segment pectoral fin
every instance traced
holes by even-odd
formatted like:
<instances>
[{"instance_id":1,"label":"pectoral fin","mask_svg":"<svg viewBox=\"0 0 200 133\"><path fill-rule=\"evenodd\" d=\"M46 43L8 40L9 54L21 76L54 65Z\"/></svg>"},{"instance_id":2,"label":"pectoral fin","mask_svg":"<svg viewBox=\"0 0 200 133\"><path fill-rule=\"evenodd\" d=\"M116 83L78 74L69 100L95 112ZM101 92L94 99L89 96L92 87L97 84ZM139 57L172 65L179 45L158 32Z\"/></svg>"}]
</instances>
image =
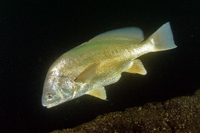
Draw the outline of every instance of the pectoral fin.
<instances>
[{"instance_id":1,"label":"pectoral fin","mask_svg":"<svg viewBox=\"0 0 200 133\"><path fill-rule=\"evenodd\" d=\"M92 65L87 68L76 78L75 82L80 82L84 83L88 82L96 75L96 71L98 64L94 64Z\"/></svg>"},{"instance_id":2,"label":"pectoral fin","mask_svg":"<svg viewBox=\"0 0 200 133\"><path fill-rule=\"evenodd\" d=\"M142 63L139 59L137 59L132 62L132 66L125 71L126 72L133 73L137 73L142 75L146 75L147 72Z\"/></svg>"},{"instance_id":3,"label":"pectoral fin","mask_svg":"<svg viewBox=\"0 0 200 133\"><path fill-rule=\"evenodd\" d=\"M94 88L90 90L87 94L88 94L95 97L99 98L103 100L107 100L105 99L107 98L105 88L101 86Z\"/></svg>"}]
</instances>

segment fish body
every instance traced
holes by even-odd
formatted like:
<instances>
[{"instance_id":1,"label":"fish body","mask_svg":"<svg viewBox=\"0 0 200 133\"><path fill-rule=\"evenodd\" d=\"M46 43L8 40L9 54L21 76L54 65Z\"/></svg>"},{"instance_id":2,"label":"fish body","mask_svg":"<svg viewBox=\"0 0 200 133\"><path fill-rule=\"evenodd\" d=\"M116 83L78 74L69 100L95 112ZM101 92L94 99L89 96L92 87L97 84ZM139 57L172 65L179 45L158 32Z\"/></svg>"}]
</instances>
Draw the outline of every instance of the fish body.
<instances>
[{"instance_id":1,"label":"fish body","mask_svg":"<svg viewBox=\"0 0 200 133\"><path fill-rule=\"evenodd\" d=\"M97 97L101 99L106 100L106 92L104 87L108 85L112 84L116 82L120 79L122 72L136 73L144 75L147 73L141 61L137 58L140 56L150 52L162 51L171 49L176 48L176 45L174 44L172 32L169 23L166 23L147 39L144 41L143 33L141 29L135 27L131 27L114 30L103 33L65 53L54 62L50 68L47 74L44 85L43 89L42 100L42 105L48 108L52 107L81 96L87 94Z\"/></svg>"}]
</instances>

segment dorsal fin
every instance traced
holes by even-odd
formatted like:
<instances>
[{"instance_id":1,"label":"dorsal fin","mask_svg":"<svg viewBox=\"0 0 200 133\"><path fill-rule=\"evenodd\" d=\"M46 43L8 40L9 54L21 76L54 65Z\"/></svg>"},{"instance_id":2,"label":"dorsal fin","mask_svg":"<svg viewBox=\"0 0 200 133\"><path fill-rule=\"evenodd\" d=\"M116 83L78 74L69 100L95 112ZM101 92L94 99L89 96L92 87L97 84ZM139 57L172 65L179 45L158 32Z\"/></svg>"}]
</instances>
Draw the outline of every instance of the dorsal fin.
<instances>
[{"instance_id":1,"label":"dorsal fin","mask_svg":"<svg viewBox=\"0 0 200 133\"><path fill-rule=\"evenodd\" d=\"M126 27L128 28L124 28L108 31L103 33L96 36L90 40L88 41L93 41L108 40L131 40L136 42L140 42L144 40L143 32L140 28L134 27Z\"/></svg>"}]
</instances>

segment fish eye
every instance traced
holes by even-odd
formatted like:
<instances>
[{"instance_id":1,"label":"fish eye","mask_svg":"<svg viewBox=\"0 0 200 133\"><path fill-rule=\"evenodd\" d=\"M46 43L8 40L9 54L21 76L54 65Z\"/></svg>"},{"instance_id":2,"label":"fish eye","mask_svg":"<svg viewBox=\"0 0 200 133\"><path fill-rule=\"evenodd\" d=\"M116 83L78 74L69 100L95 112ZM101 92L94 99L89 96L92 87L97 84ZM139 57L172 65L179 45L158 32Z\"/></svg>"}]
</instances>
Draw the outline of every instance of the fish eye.
<instances>
[{"instance_id":1,"label":"fish eye","mask_svg":"<svg viewBox=\"0 0 200 133\"><path fill-rule=\"evenodd\" d=\"M52 99L53 97L54 96L50 93L47 93L46 96L47 99Z\"/></svg>"}]
</instances>

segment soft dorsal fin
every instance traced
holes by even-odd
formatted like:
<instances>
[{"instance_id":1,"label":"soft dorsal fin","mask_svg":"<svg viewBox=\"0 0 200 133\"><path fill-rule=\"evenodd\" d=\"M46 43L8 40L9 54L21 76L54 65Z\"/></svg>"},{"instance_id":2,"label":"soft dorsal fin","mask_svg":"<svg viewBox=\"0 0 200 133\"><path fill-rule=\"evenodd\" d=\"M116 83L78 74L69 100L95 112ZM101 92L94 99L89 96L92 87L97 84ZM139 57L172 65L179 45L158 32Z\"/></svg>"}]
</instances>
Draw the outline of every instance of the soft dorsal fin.
<instances>
[{"instance_id":1,"label":"soft dorsal fin","mask_svg":"<svg viewBox=\"0 0 200 133\"><path fill-rule=\"evenodd\" d=\"M88 82L96 75L96 71L98 64L93 64L91 65L84 70L76 79L75 82L80 82L84 83Z\"/></svg>"},{"instance_id":2,"label":"soft dorsal fin","mask_svg":"<svg viewBox=\"0 0 200 133\"><path fill-rule=\"evenodd\" d=\"M133 61L132 66L125 71L126 72L133 73L137 73L142 75L146 75L147 72L142 63L139 59L137 59Z\"/></svg>"},{"instance_id":3,"label":"soft dorsal fin","mask_svg":"<svg viewBox=\"0 0 200 133\"><path fill-rule=\"evenodd\" d=\"M131 40L136 42L140 42L144 40L143 32L140 28L134 27L126 27L128 28L124 28L108 31L103 33L96 36L90 40L88 41L93 41L108 40Z\"/></svg>"},{"instance_id":4,"label":"soft dorsal fin","mask_svg":"<svg viewBox=\"0 0 200 133\"><path fill-rule=\"evenodd\" d=\"M99 86L99 87L94 88L90 90L87 94L88 94L95 97L99 98L103 100L107 100L105 99L107 98L105 88L103 86Z\"/></svg>"}]
</instances>

